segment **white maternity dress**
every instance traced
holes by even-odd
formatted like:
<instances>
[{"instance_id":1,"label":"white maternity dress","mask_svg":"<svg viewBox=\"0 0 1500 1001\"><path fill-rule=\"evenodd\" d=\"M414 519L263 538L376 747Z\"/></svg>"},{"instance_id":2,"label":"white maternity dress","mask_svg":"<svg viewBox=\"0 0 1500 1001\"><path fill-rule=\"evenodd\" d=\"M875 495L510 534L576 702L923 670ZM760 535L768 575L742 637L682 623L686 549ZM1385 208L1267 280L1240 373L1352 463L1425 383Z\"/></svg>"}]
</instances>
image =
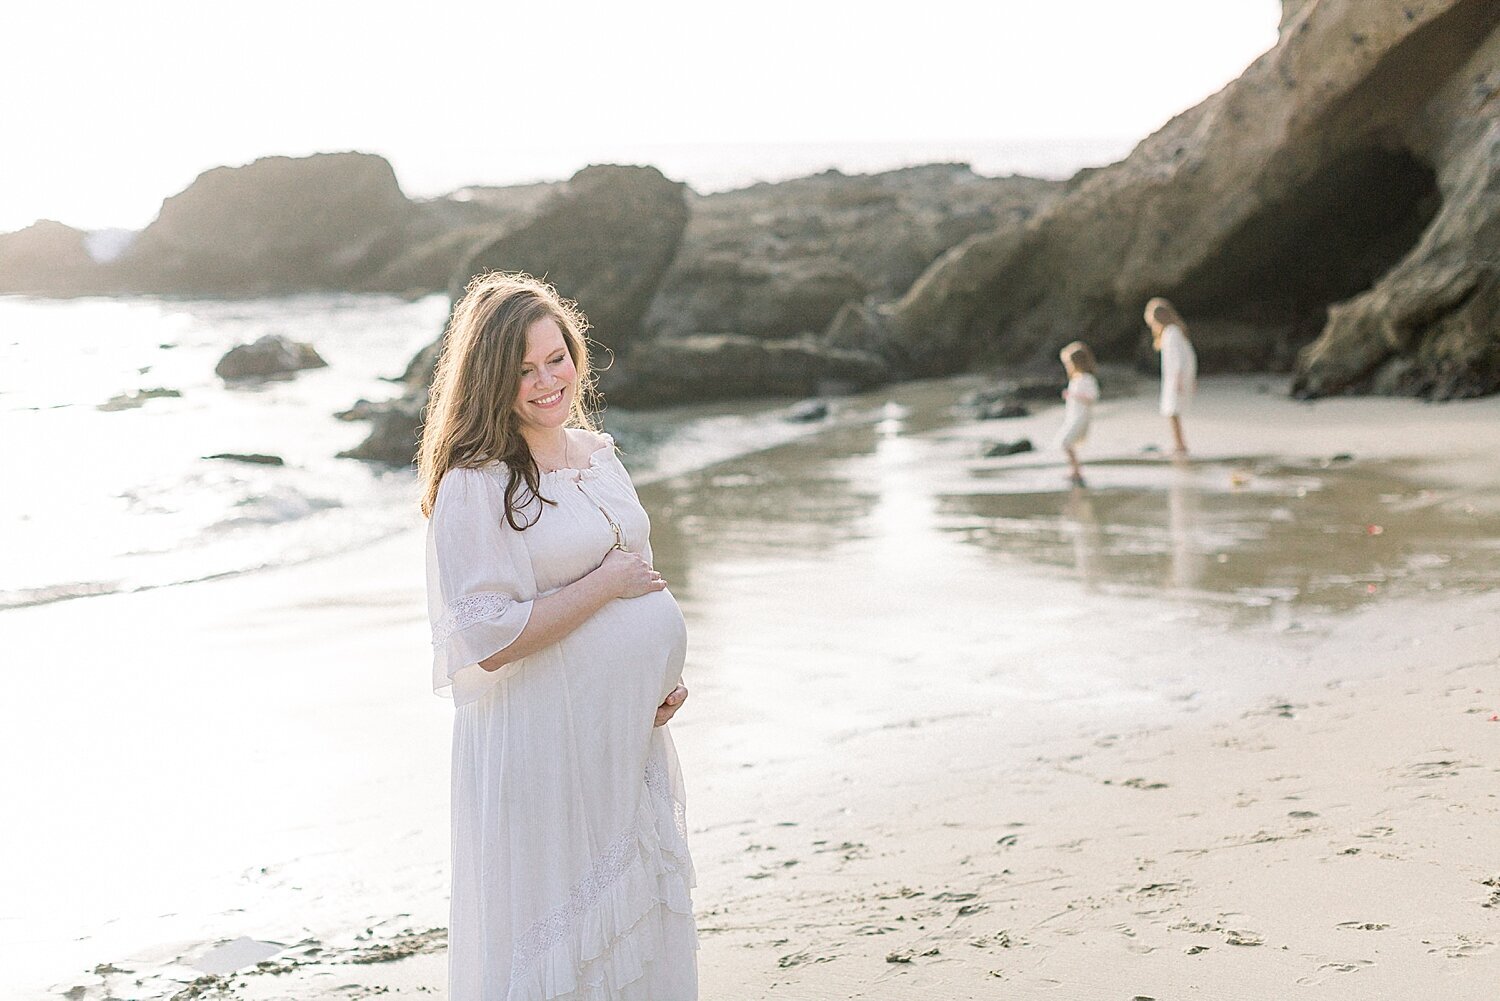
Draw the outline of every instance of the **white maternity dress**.
<instances>
[{"instance_id":1,"label":"white maternity dress","mask_svg":"<svg viewBox=\"0 0 1500 1001\"><path fill-rule=\"evenodd\" d=\"M1183 414L1196 389L1197 361L1195 351L1181 327L1173 323L1163 330L1161 340L1161 364L1162 376L1160 412L1165 418Z\"/></svg>"},{"instance_id":2,"label":"white maternity dress","mask_svg":"<svg viewBox=\"0 0 1500 1001\"><path fill-rule=\"evenodd\" d=\"M616 541L651 560L648 519L609 438L568 432L596 449L587 469L542 474L541 493L552 501L524 532L509 527L504 514L505 468L453 469L442 479L429 525L427 567L436 690L450 689L455 702L452 778L452 895L449 933L450 1001L697 1001L696 936L690 900L693 873L686 842L683 784L667 727L652 727L657 707L681 678L686 639L684 619L669 591L612 601L560 642L488 673L477 663L510 644L524 629L534 601L594 571Z\"/></svg>"}]
</instances>

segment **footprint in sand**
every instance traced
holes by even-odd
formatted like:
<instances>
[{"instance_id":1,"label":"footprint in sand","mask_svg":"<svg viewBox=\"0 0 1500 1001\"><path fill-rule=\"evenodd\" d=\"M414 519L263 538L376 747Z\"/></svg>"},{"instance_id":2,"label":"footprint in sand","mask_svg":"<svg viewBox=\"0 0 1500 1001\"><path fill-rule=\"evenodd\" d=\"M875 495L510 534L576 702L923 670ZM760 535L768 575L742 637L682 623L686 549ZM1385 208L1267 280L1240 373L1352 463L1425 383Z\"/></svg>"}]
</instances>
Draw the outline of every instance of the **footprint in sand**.
<instances>
[{"instance_id":1,"label":"footprint in sand","mask_svg":"<svg viewBox=\"0 0 1500 1001\"><path fill-rule=\"evenodd\" d=\"M1163 896L1181 891L1183 887L1182 883L1170 882L1149 884L1141 887L1134 893L1139 896L1150 898Z\"/></svg>"},{"instance_id":2,"label":"footprint in sand","mask_svg":"<svg viewBox=\"0 0 1500 1001\"><path fill-rule=\"evenodd\" d=\"M1140 790L1156 790L1168 788L1168 784L1161 782L1149 782L1146 778L1137 777L1127 780L1122 783L1123 786Z\"/></svg>"},{"instance_id":3,"label":"footprint in sand","mask_svg":"<svg viewBox=\"0 0 1500 1001\"><path fill-rule=\"evenodd\" d=\"M1347 921L1339 923L1336 927L1347 930L1370 931L1384 931L1390 927L1388 923L1372 922Z\"/></svg>"},{"instance_id":4,"label":"footprint in sand","mask_svg":"<svg viewBox=\"0 0 1500 1001\"><path fill-rule=\"evenodd\" d=\"M1440 779L1458 776L1460 769L1474 766L1459 761L1443 759L1430 761L1416 762L1408 765L1400 773L1402 777L1410 779Z\"/></svg>"},{"instance_id":5,"label":"footprint in sand","mask_svg":"<svg viewBox=\"0 0 1500 1001\"><path fill-rule=\"evenodd\" d=\"M1439 954L1451 959L1465 959L1491 952L1495 949L1495 943L1487 939L1463 934L1458 934L1452 943L1436 946L1428 950L1429 954Z\"/></svg>"},{"instance_id":6,"label":"footprint in sand","mask_svg":"<svg viewBox=\"0 0 1500 1001\"><path fill-rule=\"evenodd\" d=\"M996 948L1009 949L1015 944L1008 930L1002 930L968 940L968 944L975 948L984 949Z\"/></svg>"}]
</instances>

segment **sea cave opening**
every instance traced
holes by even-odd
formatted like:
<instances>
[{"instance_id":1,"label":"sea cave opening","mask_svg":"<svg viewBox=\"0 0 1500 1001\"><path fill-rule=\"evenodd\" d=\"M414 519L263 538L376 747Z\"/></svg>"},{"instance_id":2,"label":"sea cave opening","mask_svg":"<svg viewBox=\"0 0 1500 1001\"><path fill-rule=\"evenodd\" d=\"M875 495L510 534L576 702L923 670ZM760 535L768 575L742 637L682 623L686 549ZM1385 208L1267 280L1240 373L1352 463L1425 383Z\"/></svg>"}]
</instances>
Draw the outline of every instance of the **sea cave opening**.
<instances>
[{"instance_id":1,"label":"sea cave opening","mask_svg":"<svg viewBox=\"0 0 1500 1001\"><path fill-rule=\"evenodd\" d=\"M1205 371L1291 371L1298 350L1320 334L1330 306L1367 290L1410 251L1440 208L1441 198L1432 168L1406 150L1369 146L1339 157L1280 200L1269 204L1225 241L1218 252L1167 294L1188 317Z\"/></svg>"}]
</instances>

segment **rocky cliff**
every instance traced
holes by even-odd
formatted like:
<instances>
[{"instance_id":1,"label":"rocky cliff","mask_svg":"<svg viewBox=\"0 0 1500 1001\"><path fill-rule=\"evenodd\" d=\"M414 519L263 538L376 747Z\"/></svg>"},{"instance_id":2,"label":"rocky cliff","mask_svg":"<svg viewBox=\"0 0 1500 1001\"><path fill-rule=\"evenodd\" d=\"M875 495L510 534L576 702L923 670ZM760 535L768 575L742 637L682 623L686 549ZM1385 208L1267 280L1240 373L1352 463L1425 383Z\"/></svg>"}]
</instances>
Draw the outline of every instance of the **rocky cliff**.
<instances>
[{"instance_id":1,"label":"rocky cliff","mask_svg":"<svg viewBox=\"0 0 1500 1001\"><path fill-rule=\"evenodd\" d=\"M268 157L238 168L222 167L203 172L186 190L165 200L155 221L145 229L116 264L128 287L139 291L210 295L261 295L313 289L358 288L380 272L404 245L417 212L399 187L389 163L379 156L357 153L335 153L300 158Z\"/></svg>"},{"instance_id":2,"label":"rocky cliff","mask_svg":"<svg viewBox=\"0 0 1500 1001\"><path fill-rule=\"evenodd\" d=\"M1298 0L1285 7L1279 42L1234 82L1142 142L1125 161L1075 177L1064 196L1032 219L972 237L929 268L903 296L885 304L849 303L825 332L830 344L878 351L902 374L936 374L988 363L1050 364L1060 344L1082 337L1104 358L1133 359L1147 352L1140 310L1149 295L1167 295L1187 314L1206 370L1296 369L1296 391L1307 394L1376 389L1444 396L1476 394L1500 389L1500 342L1497 338L1497 145L1500 141L1500 63L1495 52L1500 0L1412 0L1398 4L1357 0Z\"/></svg>"},{"instance_id":3,"label":"rocky cliff","mask_svg":"<svg viewBox=\"0 0 1500 1001\"><path fill-rule=\"evenodd\" d=\"M0 236L0 292L53 296L82 294L97 289L99 268L87 248L87 234L55 221L41 220L27 228Z\"/></svg>"}]
</instances>

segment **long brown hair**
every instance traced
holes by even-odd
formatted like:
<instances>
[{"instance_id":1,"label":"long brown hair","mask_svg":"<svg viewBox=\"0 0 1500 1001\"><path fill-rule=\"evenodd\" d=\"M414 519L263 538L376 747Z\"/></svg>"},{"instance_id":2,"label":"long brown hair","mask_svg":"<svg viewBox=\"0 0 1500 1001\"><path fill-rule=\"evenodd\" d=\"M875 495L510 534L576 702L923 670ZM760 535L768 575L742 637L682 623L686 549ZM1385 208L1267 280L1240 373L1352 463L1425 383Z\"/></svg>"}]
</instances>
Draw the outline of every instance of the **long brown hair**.
<instances>
[{"instance_id":1,"label":"long brown hair","mask_svg":"<svg viewBox=\"0 0 1500 1001\"><path fill-rule=\"evenodd\" d=\"M422 485L421 512L430 517L443 475L452 468L474 468L500 461L509 471L504 497L506 520L517 530L525 530L536 518L521 519L521 513L535 503L555 503L540 495L540 472L520 427L515 407L527 345L526 331L538 320L550 318L558 324L577 373L568 425L596 430L592 416L597 394L589 360L586 319L574 302L563 299L551 285L523 273L490 272L473 278L453 308L431 385L418 450L418 476Z\"/></svg>"},{"instance_id":2,"label":"long brown hair","mask_svg":"<svg viewBox=\"0 0 1500 1001\"><path fill-rule=\"evenodd\" d=\"M1060 357L1065 365L1071 364L1074 370L1080 373L1093 374L1097 373L1097 363L1091 350L1083 341L1072 341L1061 350Z\"/></svg>"},{"instance_id":3,"label":"long brown hair","mask_svg":"<svg viewBox=\"0 0 1500 1001\"><path fill-rule=\"evenodd\" d=\"M1152 323L1153 342L1159 347L1162 332L1166 327L1175 325L1181 330L1184 336L1188 336L1188 328L1173 304L1163 297L1154 297L1146 304L1145 313L1148 323Z\"/></svg>"}]
</instances>

